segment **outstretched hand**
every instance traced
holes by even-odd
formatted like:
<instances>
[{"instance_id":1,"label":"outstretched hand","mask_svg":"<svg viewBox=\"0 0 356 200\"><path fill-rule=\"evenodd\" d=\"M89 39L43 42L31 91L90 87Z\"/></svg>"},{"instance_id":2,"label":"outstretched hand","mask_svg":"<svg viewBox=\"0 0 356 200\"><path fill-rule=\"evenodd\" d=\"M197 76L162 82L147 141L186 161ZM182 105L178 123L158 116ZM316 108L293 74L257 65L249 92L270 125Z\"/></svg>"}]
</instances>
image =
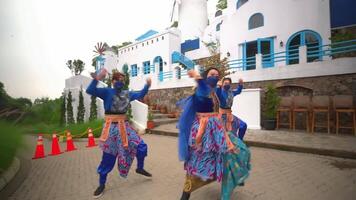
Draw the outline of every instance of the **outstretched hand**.
<instances>
[{"instance_id":1,"label":"outstretched hand","mask_svg":"<svg viewBox=\"0 0 356 200\"><path fill-rule=\"evenodd\" d=\"M104 79L107 73L107 71L104 67L100 72L99 74L93 73L90 74L93 79L100 80Z\"/></svg>"},{"instance_id":2,"label":"outstretched hand","mask_svg":"<svg viewBox=\"0 0 356 200\"><path fill-rule=\"evenodd\" d=\"M149 86L151 86L152 81L151 78L147 78L146 80L146 84Z\"/></svg>"},{"instance_id":3,"label":"outstretched hand","mask_svg":"<svg viewBox=\"0 0 356 200\"><path fill-rule=\"evenodd\" d=\"M243 84L243 79L240 78L238 83L241 84Z\"/></svg>"}]
</instances>

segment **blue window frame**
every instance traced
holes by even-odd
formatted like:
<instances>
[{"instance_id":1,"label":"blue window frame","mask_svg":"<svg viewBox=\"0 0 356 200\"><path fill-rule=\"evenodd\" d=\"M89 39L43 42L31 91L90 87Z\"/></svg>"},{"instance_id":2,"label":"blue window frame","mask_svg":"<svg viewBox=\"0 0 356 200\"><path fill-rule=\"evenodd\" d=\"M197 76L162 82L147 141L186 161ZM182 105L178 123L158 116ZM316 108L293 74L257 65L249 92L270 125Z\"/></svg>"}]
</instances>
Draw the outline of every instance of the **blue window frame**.
<instances>
[{"instance_id":1,"label":"blue window frame","mask_svg":"<svg viewBox=\"0 0 356 200\"><path fill-rule=\"evenodd\" d=\"M292 64L298 64L299 62L299 47L302 46L306 46L307 48L307 62L312 62L318 60L322 60L322 54L321 50L322 40L321 36L316 32L311 30L304 30L293 34L294 35L290 36L288 40L286 45L287 65Z\"/></svg>"},{"instance_id":2,"label":"blue window frame","mask_svg":"<svg viewBox=\"0 0 356 200\"><path fill-rule=\"evenodd\" d=\"M249 0L238 0L236 5L236 9L238 9Z\"/></svg>"},{"instance_id":3,"label":"blue window frame","mask_svg":"<svg viewBox=\"0 0 356 200\"><path fill-rule=\"evenodd\" d=\"M273 67L274 65L274 56L273 58L274 50L274 46L273 42L274 42L273 38L261 38L254 41L247 42L243 44L242 48L243 48L242 54L243 58L243 70L251 70L256 69L256 59L255 55L257 54L261 54L262 56L262 67L266 68L269 67Z\"/></svg>"},{"instance_id":4,"label":"blue window frame","mask_svg":"<svg viewBox=\"0 0 356 200\"><path fill-rule=\"evenodd\" d=\"M163 60L161 56L156 56L153 60L153 66L154 64L153 68L153 72L156 64L157 62L159 65L159 70L158 68L159 72L162 72L163 70Z\"/></svg>"},{"instance_id":5,"label":"blue window frame","mask_svg":"<svg viewBox=\"0 0 356 200\"><path fill-rule=\"evenodd\" d=\"M136 77L138 73L137 72L137 64L133 64L132 66L131 64L131 75L132 77Z\"/></svg>"},{"instance_id":6,"label":"blue window frame","mask_svg":"<svg viewBox=\"0 0 356 200\"><path fill-rule=\"evenodd\" d=\"M150 74L150 61L147 61L143 62L143 73L146 74Z\"/></svg>"},{"instance_id":7,"label":"blue window frame","mask_svg":"<svg viewBox=\"0 0 356 200\"><path fill-rule=\"evenodd\" d=\"M216 25L216 32L220 31L221 25L223 21L222 21Z\"/></svg>"},{"instance_id":8,"label":"blue window frame","mask_svg":"<svg viewBox=\"0 0 356 200\"><path fill-rule=\"evenodd\" d=\"M248 28L249 30L264 26L264 16L260 13L256 13L252 15L249 19L248 24Z\"/></svg>"}]
</instances>

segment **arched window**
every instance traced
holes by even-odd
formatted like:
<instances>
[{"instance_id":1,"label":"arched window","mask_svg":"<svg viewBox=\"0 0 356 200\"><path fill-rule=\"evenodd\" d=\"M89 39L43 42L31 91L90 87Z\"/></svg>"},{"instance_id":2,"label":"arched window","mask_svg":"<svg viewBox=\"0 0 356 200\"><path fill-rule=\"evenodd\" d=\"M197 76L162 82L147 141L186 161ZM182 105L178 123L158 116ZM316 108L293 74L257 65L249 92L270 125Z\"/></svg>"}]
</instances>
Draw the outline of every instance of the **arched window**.
<instances>
[{"instance_id":1,"label":"arched window","mask_svg":"<svg viewBox=\"0 0 356 200\"><path fill-rule=\"evenodd\" d=\"M236 5L236 9L238 9L249 0L238 0Z\"/></svg>"},{"instance_id":2,"label":"arched window","mask_svg":"<svg viewBox=\"0 0 356 200\"><path fill-rule=\"evenodd\" d=\"M216 25L216 32L220 31L221 25L223 21L222 21Z\"/></svg>"},{"instance_id":3,"label":"arched window","mask_svg":"<svg viewBox=\"0 0 356 200\"><path fill-rule=\"evenodd\" d=\"M159 67L159 72L163 71L163 58L162 60L161 56L156 56L153 61L153 65L155 65L157 62Z\"/></svg>"},{"instance_id":4,"label":"arched window","mask_svg":"<svg viewBox=\"0 0 356 200\"><path fill-rule=\"evenodd\" d=\"M296 33L291 36L288 40L286 46L287 64L298 64L299 62L299 47L302 46L306 46L307 48L307 62L312 62L318 60L322 60L322 56L320 51L321 49L322 40L320 35L316 32L311 30L304 30Z\"/></svg>"},{"instance_id":5,"label":"arched window","mask_svg":"<svg viewBox=\"0 0 356 200\"><path fill-rule=\"evenodd\" d=\"M218 10L217 12L216 10L215 17L221 16L222 15L222 11L221 10Z\"/></svg>"},{"instance_id":6,"label":"arched window","mask_svg":"<svg viewBox=\"0 0 356 200\"><path fill-rule=\"evenodd\" d=\"M260 13L256 13L254 14L249 18L248 27L250 29L254 29L259 27L264 26L264 18L262 14Z\"/></svg>"}]
</instances>

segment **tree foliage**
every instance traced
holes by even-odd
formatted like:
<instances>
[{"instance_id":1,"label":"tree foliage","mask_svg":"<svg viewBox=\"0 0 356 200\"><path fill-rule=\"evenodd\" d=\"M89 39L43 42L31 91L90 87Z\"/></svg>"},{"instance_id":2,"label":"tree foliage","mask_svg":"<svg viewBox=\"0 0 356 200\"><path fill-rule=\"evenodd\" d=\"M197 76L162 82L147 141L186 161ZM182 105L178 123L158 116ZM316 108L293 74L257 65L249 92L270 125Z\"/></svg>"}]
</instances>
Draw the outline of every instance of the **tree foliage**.
<instances>
[{"instance_id":1,"label":"tree foliage","mask_svg":"<svg viewBox=\"0 0 356 200\"><path fill-rule=\"evenodd\" d=\"M72 100L72 95L71 91L68 92L67 103L66 109L67 117L67 123L69 124L73 124L75 123L73 115L73 108L72 104L73 98Z\"/></svg>"},{"instance_id":2,"label":"tree foliage","mask_svg":"<svg viewBox=\"0 0 356 200\"><path fill-rule=\"evenodd\" d=\"M61 126L66 124L66 116L65 114L66 110L65 101L66 97L64 92L60 98L61 105L60 110L60 123L59 123Z\"/></svg>"},{"instance_id":3,"label":"tree foliage","mask_svg":"<svg viewBox=\"0 0 356 200\"><path fill-rule=\"evenodd\" d=\"M222 78L226 76L230 75L229 69L228 60L226 57L222 59L220 59L220 55L219 50L220 45L219 41L215 41L217 42L208 42L210 43L203 42L208 49L210 53L211 56L206 58L200 59L196 61L202 68L201 70L204 71L209 68L211 67L215 67L219 69L220 73L220 77Z\"/></svg>"},{"instance_id":4,"label":"tree foliage","mask_svg":"<svg viewBox=\"0 0 356 200\"><path fill-rule=\"evenodd\" d=\"M97 119L97 109L96 98L95 96L91 96L90 111L89 121L91 121Z\"/></svg>"},{"instance_id":5,"label":"tree foliage","mask_svg":"<svg viewBox=\"0 0 356 200\"><path fill-rule=\"evenodd\" d=\"M218 0L216 7L219 11L220 10L227 8L227 0Z\"/></svg>"},{"instance_id":6,"label":"tree foliage","mask_svg":"<svg viewBox=\"0 0 356 200\"><path fill-rule=\"evenodd\" d=\"M85 110L84 103L83 93L82 88L79 93L79 101L77 111L77 123L84 123Z\"/></svg>"},{"instance_id":7,"label":"tree foliage","mask_svg":"<svg viewBox=\"0 0 356 200\"><path fill-rule=\"evenodd\" d=\"M85 63L79 59L75 60L68 60L66 64L68 68L69 69L70 69L72 74L76 75L80 75L84 70L85 66Z\"/></svg>"}]
</instances>

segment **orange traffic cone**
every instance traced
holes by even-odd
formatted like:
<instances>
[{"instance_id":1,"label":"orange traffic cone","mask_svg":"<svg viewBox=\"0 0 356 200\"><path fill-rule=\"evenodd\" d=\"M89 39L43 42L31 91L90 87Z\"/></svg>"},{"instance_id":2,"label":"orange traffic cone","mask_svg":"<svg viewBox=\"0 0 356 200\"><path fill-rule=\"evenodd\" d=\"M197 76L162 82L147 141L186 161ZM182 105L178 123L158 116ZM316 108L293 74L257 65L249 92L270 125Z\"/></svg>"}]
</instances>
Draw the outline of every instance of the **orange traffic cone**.
<instances>
[{"instance_id":1,"label":"orange traffic cone","mask_svg":"<svg viewBox=\"0 0 356 200\"><path fill-rule=\"evenodd\" d=\"M54 156L55 155L61 154L62 152L61 153L60 148L58 140L56 133L53 133L52 136L52 151L50 155Z\"/></svg>"},{"instance_id":2,"label":"orange traffic cone","mask_svg":"<svg viewBox=\"0 0 356 200\"><path fill-rule=\"evenodd\" d=\"M70 131L67 131L67 137L66 139L67 147L66 151L68 151L66 152L76 150L76 147L74 145Z\"/></svg>"},{"instance_id":3,"label":"orange traffic cone","mask_svg":"<svg viewBox=\"0 0 356 200\"><path fill-rule=\"evenodd\" d=\"M45 157L44 148L43 142L43 138L42 134L39 134L37 142L35 154L33 158L31 159L36 159L43 158Z\"/></svg>"},{"instance_id":4,"label":"orange traffic cone","mask_svg":"<svg viewBox=\"0 0 356 200\"><path fill-rule=\"evenodd\" d=\"M92 147L97 146L95 143L95 142L92 130L90 127L88 130L88 145L85 147Z\"/></svg>"}]
</instances>

